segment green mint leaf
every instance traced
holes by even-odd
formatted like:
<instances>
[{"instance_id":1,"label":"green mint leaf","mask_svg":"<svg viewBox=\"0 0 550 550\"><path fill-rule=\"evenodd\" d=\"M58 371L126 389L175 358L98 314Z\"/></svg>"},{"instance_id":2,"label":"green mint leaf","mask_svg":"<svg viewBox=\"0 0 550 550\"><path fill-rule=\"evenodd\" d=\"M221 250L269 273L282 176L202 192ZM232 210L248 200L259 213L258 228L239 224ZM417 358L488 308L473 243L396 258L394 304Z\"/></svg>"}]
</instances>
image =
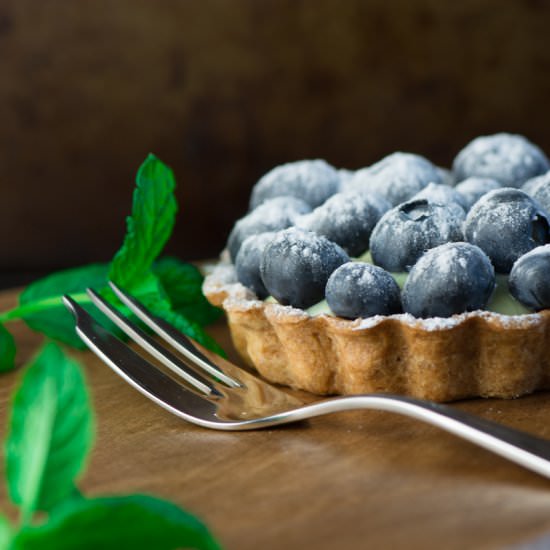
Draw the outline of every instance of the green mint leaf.
<instances>
[{"instance_id":1,"label":"green mint leaf","mask_svg":"<svg viewBox=\"0 0 550 550\"><path fill-rule=\"evenodd\" d=\"M138 171L136 181L137 186L134 192L131 216L127 218L127 233L122 246L113 259L109 273L109 278L123 288L137 296L149 293L154 282L149 275L153 263L162 250L173 229L177 208L177 203L174 195L175 179L172 170L153 155L149 155Z\"/></svg>"},{"instance_id":2,"label":"green mint leaf","mask_svg":"<svg viewBox=\"0 0 550 550\"><path fill-rule=\"evenodd\" d=\"M220 317L222 310L211 305L203 295L202 290L203 277L199 270L193 265L174 258L167 257L159 260L154 264L153 271L160 280L162 286L172 305L172 309L189 320L203 326L210 324Z\"/></svg>"},{"instance_id":3,"label":"green mint leaf","mask_svg":"<svg viewBox=\"0 0 550 550\"><path fill-rule=\"evenodd\" d=\"M227 357L225 352L213 338L207 334L201 326L196 323L191 321L181 314L166 307L166 303L158 302L149 305L149 309L156 315L172 325L178 330L197 341L198 343L211 350L223 357Z\"/></svg>"},{"instance_id":4,"label":"green mint leaf","mask_svg":"<svg viewBox=\"0 0 550 550\"><path fill-rule=\"evenodd\" d=\"M219 546L203 524L196 518L169 502L145 495L131 495L129 496L99 498L88 500L81 500L59 508L51 514L47 523L39 526L28 526L21 530L13 541L13 550L95 550L99 549L106 550L142 549L169 550L183 548L202 550L219 550Z\"/></svg>"},{"instance_id":5,"label":"green mint leaf","mask_svg":"<svg viewBox=\"0 0 550 550\"><path fill-rule=\"evenodd\" d=\"M14 397L6 449L7 476L9 493L13 502L20 507L24 521L28 520L35 510L49 511L60 502L74 495L74 481L83 468L86 457L91 447L93 438L93 420L87 390L78 363L66 356L56 344L48 343L30 364Z\"/></svg>"},{"instance_id":6,"label":"green mint leaf","mask_svg":"<svg viewBox=\"0 0 550 550\"><path fill-rule=\"evenodd\" d=\"M62 342L77 348L84 349L85 345L75 333L74 320L63 304L61 298L63 294L76 294L83 293L88 286L98 290L104 288L107 284L107 277L109 269L109 264L92 264L55 273L32 283L22 292L19 298L19 306L26 306L28 313L23 313L22 317L31 328L45 334L51 338ZM89 307L89 311L93 311L93 307Z\"/></svg>"},{"instance_id":7,"label":"green mint leaf","mask_svg":"<svg viewBox=\"0 0 550 550\"><path fill-rule=\"evenodd\" d=\"M4 516L0 515L0 550L5 550L9 548L12 537L12 530L11 526L8 521Z\"/></svg>"},{"instance_id":8,"label":"green mint leaf","mask_svg":"<svg viewBox=\"0 0 550 550\"><path fill-rule=\"evenodd\" d=\"M0 323L0 372L4 372L13 369L15 365L16 345L13 337L4 326Z\"/></svg>"}]
</instances>

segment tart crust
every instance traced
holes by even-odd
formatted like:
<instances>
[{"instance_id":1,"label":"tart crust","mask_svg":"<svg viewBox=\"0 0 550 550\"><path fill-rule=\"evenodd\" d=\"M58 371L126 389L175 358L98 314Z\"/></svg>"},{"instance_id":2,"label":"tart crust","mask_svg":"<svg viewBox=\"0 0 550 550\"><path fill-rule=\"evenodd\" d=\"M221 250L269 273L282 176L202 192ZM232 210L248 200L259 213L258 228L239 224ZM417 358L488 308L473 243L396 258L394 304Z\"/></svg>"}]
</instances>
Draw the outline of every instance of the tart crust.
<instances>
[{"instance_id":1,"label":"tart crust","mask_svg":"<svg viewBox=\"0 0 550 550\"><path fill-rule=\"evenodd\" d=\"M537 390L550 388L550 355L547 350L550 339L550 310L524 315L510 316L484 311L469 312L448 318L417 319L407 314L380 316L352 321L326 315L312 316L302 310L258 300L252 292L237 281L233 265L224 260L213 267L204 282L203 291L211 303L225 310L234 345L246 363L255 368L266 380L321 395L336 394L389 393L407 395L441 402L479 396L484 397L515 398Z\"/></svg>"}]
</instances>

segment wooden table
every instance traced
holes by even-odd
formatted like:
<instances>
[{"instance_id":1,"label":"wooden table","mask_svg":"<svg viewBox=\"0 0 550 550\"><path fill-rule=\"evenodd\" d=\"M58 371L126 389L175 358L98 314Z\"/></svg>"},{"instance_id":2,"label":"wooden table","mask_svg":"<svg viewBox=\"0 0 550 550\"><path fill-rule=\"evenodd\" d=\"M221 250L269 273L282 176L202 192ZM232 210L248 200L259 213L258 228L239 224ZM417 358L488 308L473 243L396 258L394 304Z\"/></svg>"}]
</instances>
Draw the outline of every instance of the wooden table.
<instances>
[{"instance_id":1,"label":"wooden table","mask_svg":"<svg viewBox=\"0 0 550 550\"><path fill-rule=\"evenodd\" d=\"M81 487L89 495L138 492L152 493L172 500L204 519L227 550L392 548L423 549L506 548L538 539L550 530L550 481L430 426L395 415L370 411L343 413L284 428L232 434L201 429L176 418L144 398L88 352L74 354L85 364L98 422L97 442ZM462 409L550 438L550 393L543 393L513 401L473 400L456 404ZM26 360L42 339L21 324L11 325L19 346L18 362ZM0 376L0 427L5 434L7 401L20 372ZM226 325L213 326L212 333L230 350ZM0 293L0 311L14 303L15 292ZM0 491L0 507L7 509L5 487Z\"/></svg>"}]
</instances>

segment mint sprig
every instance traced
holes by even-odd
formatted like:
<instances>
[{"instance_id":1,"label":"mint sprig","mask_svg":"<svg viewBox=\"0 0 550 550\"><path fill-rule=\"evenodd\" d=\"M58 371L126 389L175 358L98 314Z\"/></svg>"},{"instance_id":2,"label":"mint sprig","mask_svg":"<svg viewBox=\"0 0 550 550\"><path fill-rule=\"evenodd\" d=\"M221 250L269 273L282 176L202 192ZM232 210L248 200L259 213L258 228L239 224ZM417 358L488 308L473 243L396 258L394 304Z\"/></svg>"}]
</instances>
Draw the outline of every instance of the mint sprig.
<instances>
[{"instance_id":1,"label":"mint sprig","mask_svg":"<svg viewBox=\"0 0 550 550\"><path fill-rule=\"evenodd\" d=\"M171 503L151 496L135 494L127 496L96 498L69 502L53 514L47 523L22 529L14 538L14 547L29 550L98 550L142 549L169 550L177 548L187 548L213 550L219 548L205 526L193 516Z\"/></svg>"},{"instance_id":2,"label":"mint sprig","mask_svg":"<svg viewBox=\"0 0 550 550\"><path fill-rule=\"evenodd\" d=\"M175 182L173 171L150 154L138 171L133 199L132 215L127 218L127 232L122 247L115 255L110 265L109 278L121 287L142 297L152 293L154 301L163 296L159 280L151 271L153 263L164 247L173 230L177 208L176 200L174 196Z\"/></svg>"},{"instance_id":3,"label":"mint sprig","mask_svg":"<svg viewBox=\"0 0 550 550\"><path fill-rule=\"evenodd\" d=\"M85 290L88 286L96 289L113 304L121 306L108 286L108 279L112 280L145 304L157 315L177 325L180 329L203 345L223 355L223 350L201 327L219 317L220 311L209 304L201 293L202 275L193 266L172 258L156 260L173 231L177 210L177 204L174 193L176 184L172 170L153 155L149 155L137 172L131 215L127 219L127 231L122 245L110 263L93 264L57 272L31 284L20 294L18 307L0 314L0 372L14 367L15 342L3 324L16 319L22 319L33 329L53 339L78 348L85 347L74 332L74 320L62 304L62 295L69 294L84 307L93 310Z\"/></svg>"},{"instance_id":4,"label":"mint sprig","mask_svg":"<svg viewBox=\"0 0 550 550\"><path fill-rule=\"evenodd\" d=\"M80 302L88 303L89 299L84 290L88 287L99 289L105 288L107 284L109 264L92 264L66 270L49 275L29 285L19 296L19 313L29 327L53 339L83 350L84 345L74 330L74 319L68 313L61 299L62 294L70 294Z\"/></svg>"},{"instance_id":5,"label":"mint sprig","mask_svg":"<svg viewBox=\"0 0 550 550\"><path fill-rule=\"evenodd\" d=\"M13 337L4 326L0 324L0 372L11 370L14 364L16 352L16 345Z\"/></svg>"},{"instance_id":6,"label":"mint sprig","mask_svg":"<svg viewBox=\"0 0 550 550\"><path fill-rule=\"evenodd\" d=\"M13 536L12 528L8 521L4 516L0 515L0 549L8 549L10 545L10 542Z\"/></svg>"},{"instance_id":7,"label":"mint sprig","mask_svg":"<svg viewBox=\"0 0 550 550\"><path fill-rule=\"evenodd\" d=\"M219 546L207 529L198 519L169 502L145 495L112 496L89 499L80 493L75 485L82 471L93 442L93 422L90 401L81 370L77 362L64 354L56 344L50 343L45 346L27 368L20 385L14 395L7 441L5 447L8 494L21 513L18 525L12 525L0 514L0 550L22 550L117 549L124 548L169 550L179 548L190 548L200 550L218 550Z\"/></svg>"},{"instance_id":8,"label":"mint sprig","mask_svg":"<svg viewBox=\"0 0 550 550\"><path fill-rule=\"evenodd\" d=\"M6 447L8 488L11 499L20 508L24 521L36 511L49 511L73 494L74 481L83 468L85 459L91 447L93 439L93 425L88 394L79 368L75 361L65 356L57 345L51 343L46 345L30 365L22 384L15 396L11 412L10 433Z\"/></svg>"},{"instance_id":9,"label":"mint sprig","mask_svg":"<svg viewBox=\"0 0 550 550\"><path fill-rule=\"evenodd\" d=\"M208 325L220 317L220 310L210 305L202 292L203 277L199 270L193 265L171 257L165 257L157 261L153 266L153 271L160 280L163 288L175 312L183 316L190 321L202 326Z\"/></svg>"}]
</instances>

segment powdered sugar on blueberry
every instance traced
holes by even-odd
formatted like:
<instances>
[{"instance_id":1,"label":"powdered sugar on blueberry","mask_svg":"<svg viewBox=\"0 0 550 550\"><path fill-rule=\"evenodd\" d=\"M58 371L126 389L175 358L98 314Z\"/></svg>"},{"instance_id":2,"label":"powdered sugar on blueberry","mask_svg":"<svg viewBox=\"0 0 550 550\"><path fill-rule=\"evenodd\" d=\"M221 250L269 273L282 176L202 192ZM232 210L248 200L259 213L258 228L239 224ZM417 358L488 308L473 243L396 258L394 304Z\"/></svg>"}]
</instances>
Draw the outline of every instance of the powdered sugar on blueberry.
<instances>
[{"instance_id":1,"label":"powdered sugar on blueberry","mask_svg":"<svg viewBox=\"0 0 550 550\"><path fill-rule=\"evenodd\" d=\"M453 169L458 181L474 176L493 178L505 185L511 187L519 187L528 179L550 170L550 162L544 153L536 146L530 142L523 136L505 133L501 133L493 135L478 137L469 143L456 157L453 164Z\"/></svg>"},{"instance_id":2,"label":"powdered sugar on blueberry","mask_svg":"<svg viewBox=\"0 0 550 550\"><path fill-rule=\"evenodd\" d=\"M440 171L429 161L422 156L409 153L397 152L384 158L380 161L369 167L358 171L348 183L346 189L358 188L379 194L395 206L409 199L431 182L442 183L442 177Z\"/></svg>"},{"instance_id":3,"label":"powdered sugar on blueberry","mask_svg":"<svg viewBox=\"0 0 550 550\"><path fill-rule=\"evenodd\" d=\"M370 249L374 263L389 271L395 272L408 271L416 262L421 255L429 249L447 242L463 240L463 236L461 228L465 213L462 209L440 204L429 203L425 198L401 204L388 212L382 217L372 232L370 243Z\"/></svg>"},{"instance_id":4,"label":"powdered sugar on blueberry","mask_svg":"<svg viewBox=\"0 0 550 550\"><path fill-rule=\"evenodd\" d=\"M550 268L550 256L543 245L550 242L550 166L543 152L523 137L510 134L496 134L475 139L456 156L452 173L419 156L408 153L395 153L368 167L357 171L335 169L324 161L301 161L277 167L261 178L254 188L251 200L252 211L236 223L228 242L229 255L236 264L240 284L228 282L227 287L237 286L242 289L240 296L248 300L255 296L245 286L261 298L269 294L282 305L269 306L269 310L307 308L326 297L336 314L344 318L369 317L369 321L398 317L429 330L434 327L450 326L469 315L468 311L486 308L495 281L494 272L508 273L516 261L510 295L506 290L506 276L499 275L497 290L488 307L510 312L512 316L498 322L508 323L516 313L526 311L511 295L531 309L546 308L545 286L539 284ZM399 293L395 280L403 284L402 299L407 314L396 315ZM378 265L349 263L349 254ZM541 246L546 252L530 255L529 251ZM317 304L314 311L320 311L327 305ZM531 196L518 189L525 181L524 188ZM532 316L523 315L527 323Z\"/></svg>"},{"instance_id":5,"label":"powdered sugar on blueberry","mask_svg":"<svg viewBox=\"0 0 550 550\"><path fill-rule=\"evenodd\" d=\"M311 207L304 201L295 197L289 196L282 196L267 200L251 212L236 222L234 227L229 236L227 247L234 262L243 242L247 237L269 231L276 231L294 225L299 216L311 211Z\"/></svg>"},{"instance_id":6,"label":"powdered sugar on blueberry","mask_svg":"<svg viewBox=\"0 0 550 550\"><path fill-rule=\"evenodd\" d=\"M321 204L340 189L341 176L336 169L323 160L305 160L289 163L276 167L266 174L257 182L252 191L250 204L251 210L270 198L286 195L296 197L305 201L313 208Z\"/></svg>"}]
</instances>

